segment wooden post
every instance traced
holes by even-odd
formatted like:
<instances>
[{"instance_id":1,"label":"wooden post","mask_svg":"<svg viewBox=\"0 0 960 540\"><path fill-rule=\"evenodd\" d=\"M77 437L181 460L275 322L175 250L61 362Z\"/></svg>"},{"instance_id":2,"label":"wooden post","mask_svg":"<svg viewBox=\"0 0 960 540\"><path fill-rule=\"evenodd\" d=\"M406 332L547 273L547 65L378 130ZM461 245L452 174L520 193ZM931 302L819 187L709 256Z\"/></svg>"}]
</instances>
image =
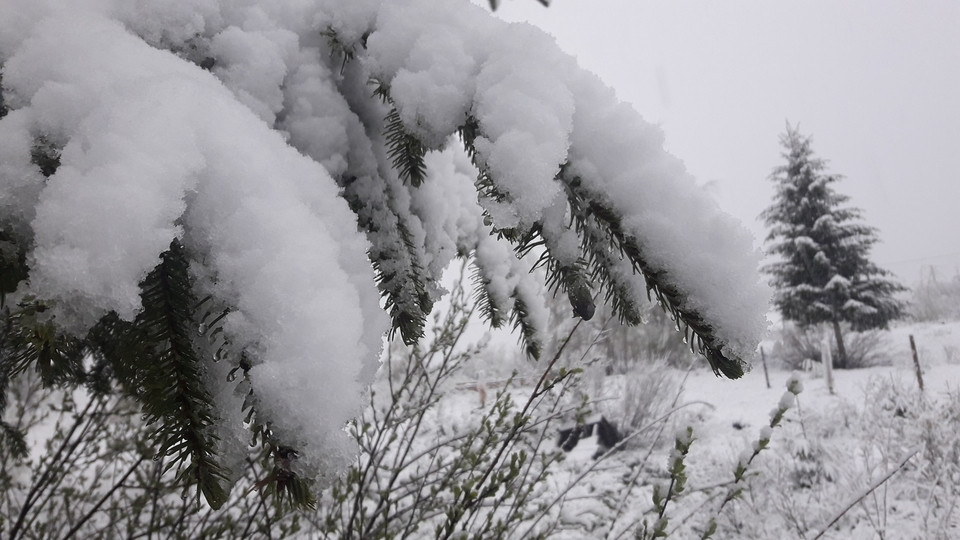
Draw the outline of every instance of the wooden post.
<instances>
[{"instance_id":1,"label":"wooden post","mask_svg":"<svg viewBox=\"0 0 960 540\"><path fill-rule=\"evenodd\" d=\"M762 364L764 372L766 383L767 388L770 389L771 387L766 360L765 359L765 354L764 349L761 345L760 349Z\"/></svg>"},{"instance_id":2,"label":"wooden post","mask_svg":"<svg viewBox=\"0 0 960 540\"><path fill-rule=\"evenodd\" d=\"M919 362L917 349L915 343L914 336L911 334L909 337L910 344L918 382L919 387L921 394L924 390L924 385L921 368Z\"/></svg>"},{"instance_id":3,"label":"wooden post","mask_svg":"<svg viewBox=\"0 0 960 540\"><path fill-rule=\"evenodd\" d=\"M475 387L479 397L480 403L480 408L484 408L486 399L486 390L487 384L484 370L478 370L475 383Z\"/></svg>"},{"instance_id":4,"label":"wooden post","mask_svg":"<svg viewBox=\"0 0 960 540\"><path fill-rule=\"evenodd\" d=\"M834 395L833 372L833 364L829 338L826 334L821 344L821 361L823 365L827 382L828 389L830 394Z\"/></svg>"}]
</instances>

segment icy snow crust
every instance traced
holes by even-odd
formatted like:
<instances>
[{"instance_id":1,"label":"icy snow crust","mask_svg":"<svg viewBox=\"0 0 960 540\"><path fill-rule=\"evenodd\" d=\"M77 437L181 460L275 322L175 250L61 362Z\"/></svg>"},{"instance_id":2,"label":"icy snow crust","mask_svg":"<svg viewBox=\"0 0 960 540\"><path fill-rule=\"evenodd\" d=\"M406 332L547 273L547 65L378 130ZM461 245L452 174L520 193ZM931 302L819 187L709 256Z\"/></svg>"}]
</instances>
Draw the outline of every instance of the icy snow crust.
<instances>
[{"instance_id":1,"label":"icy snow crust","mask_svg":"<svg viewBox=\"0 0 960 540\"><path fill-rule=\"evenodd\" d=\"M364 238L334 179L351 178L356 194L375 204L366 218L380 220L388 203L409 229L412 255L435 278L457 253L474 252L494 305L505 313L512 309L511 293L523 300L543 327L542 287L505 244L492 237L483 212L496 228L524 228L540 223L554 257L571 263L580 255L576 234L569 228L564 189L556 178L563 164L594 194L624 216L623 225L655 268L664 270L721 338L727 355L750 357L763 330L768 293L756 276L758 257L747 232L702 194L679 160L663 151L662 134L559 49L550 37L530 26L503 23L465 0L354 0L217 1L3 0L0 9L0 53L4 98L11 110L0 122L0 218L33 246L29 279L18 292L55 301L58 322L79 334L110 310L129 320L140 310L138 285L175 237L187 245L201 291L233 309L226 328L234 345L258 353L250 377L263 414L283 441L298 449L313 474L335 473L352 454L340 429L360 408L388 323L380 305L367 251L395 238L380 232ZM404 186L390 168L381 134L371 128L386 112L366 82L372 78L386 83L406 129L438 152L427 154L428 179L419 190ZM478 172L450 140L469 115L479 121L478 156L505 200L479 199L473 182ZM47 180L30 162L30 147L40 135L63 147L60 169ZM216 402L236 405L231 386L221 380ZM237 411L222 411L223 421L238 424ZM640 277L635 277L637 297L646 294ZM242 449L242 436L224 436ZM210 73L197 67L214 58ZM632 273L626 262L616 272Z\"/></svg>"}]
</instances>

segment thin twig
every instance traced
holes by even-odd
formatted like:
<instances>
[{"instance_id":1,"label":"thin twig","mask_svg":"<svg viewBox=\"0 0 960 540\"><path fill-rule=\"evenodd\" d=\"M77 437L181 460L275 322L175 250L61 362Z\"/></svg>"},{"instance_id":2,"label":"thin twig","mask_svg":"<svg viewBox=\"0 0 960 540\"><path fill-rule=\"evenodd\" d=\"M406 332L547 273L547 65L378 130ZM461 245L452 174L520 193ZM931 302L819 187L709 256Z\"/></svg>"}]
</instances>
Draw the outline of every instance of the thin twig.
<instances>
[{"instance_id":1,"label":"thin twig","mask_svg":"<svg viewBox=\"0 0 960 540\"><path fill-rule=\"evenodd\" d=\"M895 467L883 476L878 479L865 490L854 498L823 527L809 540L816 540L820 538L853 507L882 485L897 472L905 466L909 460L917 454L922 449L918 447L904 456Z\"/></svg>"},{"instance_id":2,"label":"thin twig","mask_svg":"<svg viewBox=\"0 0 960 540\"><path fill-rule=\"evenodd\" d=\"M16 538L19 531L32 507L40 497L56 467L64 452L70 448L75 448L75 445L71 447L71 439L78 428L84 423L87 414L94 403L94 400L90 400L81 412L76 416L73 424L56 452L49 462L47 462L45 469L39 480L33 484L25 499L24 503L20 511L16 522L10 531L10 536L11 540Z\"/></svg>"},{"instance_id":3,"label":"thin twig","mask_svg":"<svg viewBox=\"0 0 960 540\"><path fill-rule=\"evenodd\" d=\"M549 509L554 507L570 490L608 458L613 455L633 439L650 428L665 420L677 412L687 407L694 405L703 405L713 409L713 405L703 401L692 401L673 408L654 420L643 426L636 431L625 437L597 459L592 462L590 466L586 468L573 480L569 482L566 487L539 513L537 518L526 530L524 538L533 532L534 528L545 515Z\"/></svg>"},{"instance_id":4,"label":"thin twig","mask_svg":"<svg viewBox=\"0 0 960 540\"><path fill-rule=\"evenodd\" d=\"M69 531L63 536L62 540L67 540L77 533L79 530L120 487L132 473L136 470L145 459L142 455L127 471L99 500L81 519L77 521Z\"/></svg>"}]
</instances>

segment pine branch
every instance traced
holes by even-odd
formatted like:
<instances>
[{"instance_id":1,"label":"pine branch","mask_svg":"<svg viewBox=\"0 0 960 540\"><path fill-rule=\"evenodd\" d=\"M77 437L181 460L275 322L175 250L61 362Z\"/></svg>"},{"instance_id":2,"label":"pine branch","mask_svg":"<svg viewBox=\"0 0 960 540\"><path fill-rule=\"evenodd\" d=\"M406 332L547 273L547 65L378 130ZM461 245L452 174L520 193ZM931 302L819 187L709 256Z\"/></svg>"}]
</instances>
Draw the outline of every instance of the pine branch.
<instances>
[{"instance_id":1,"label":"pine branch","mask_svg":"<svg viewBox=\"0 0 960 540\"><path fill-rule=\"evenodd\" d=\"M218 508L227 500L226 473L216 459L216 438L211 428L215 421L211 396L204 385L202 363L193 341L198 327L194 319L194 311L197 301L192 291L188 270L188 261L183 246L175 239L168 251L161 254L161 263L141 282L141 297L143 309L132 324L108 318L101 330L114 339L114 347L100 353L112 359L118 373L133 374L133 383L129 385L142 405L146 425L155 425L151 435L157 447L157 455L171 457L168 467L181 466L177 479L197 484L199 491L213 508Z\"/></svg>"},{"instance_id":2,"label":"pine branch","mask_svg":"<svg viewBox=\"0 0 960 540\"><path fill-rule=\"evenodd\" d=\"M542 353L543 348L542 337L539 330L533 323L530 317L530 307L526 298L519 291L515 291L514 298L514 307L510 317L514 330L519 330L520 339L523 345L525 353L530 357L534 359L539 359Z\"/></svg>"},{"instance_id":3,"label":"pine branch","mask_svg":"<svg viewBox=\"0 0 960 540\"><path fill-rule=\"evenodd\" d=\"M24 434L17 427L2 420L7 404L7 392L10 379L32 367L37 370L44 385L77 383L84 378L82 363L84 348L80 341L62 334L48 315L46 306L29 298L24 299L13 313L5 303L5 295L16 290L18 284L27 274L24 249L12 240L4 231L0 230L0 304L0 439L14 457L26 457L28 450Z\"/></svg>"},{"instance_id":4,"label":"pine branch","mask_svg":"<svg viewBox=\"0 0 960 540\"><path fill-rule=\"evenodd\" d=\"M2 316L4 349L0 350L4 362L8 367L9 376L13 377L31 367L39 373L44 386L82 382L84 372L82 362L85 349L82 342L65 334L57 328L47 305L28 296L17 307L15 311L4 308Z\"/></svg>"},{"instance_id":5,"label":"pine branch","mask_svg":"<svg viewBox=\"0 0 960 540\"><path fill-rule=\"evenodd\" d=\"M341 38L340 34L336 31L332 25L328 25L326 29L319 34L326 39L332 54L338 54L342 58L340 70L340 75L343 75L347 65L356 58L357 44L362 48L366 48L366 41L370 32L363 34L359 43L348 43Z\"/></svg>"},{"instance_id":6,"label":"pine branch","mask_svg":"<svg viewBox=\"0 0 960 540\"><path fill-rule=\"evenodd\" d=\"M738 379L743 373L743 365L739 358L728 358L723 352L719 337L699 313L687 307L683 292L671 281L667 271L654 267L648 262L636 237L623 230L620 217L603 195L590 193L579 178L571 176L564 164L557 178L565 186L571 211L586 259L581 258L574 263L564 262L553 256L551 237L543 235L543 224L536 223L525 231L509 230L496 231L503 237L514 243L520 258L542 249L537 265L546 268L548 289L566 293L576 316L589 320L594 312L592 284L597 281L622 321L636 323L642 320L641 311L627 279L618 268L618 262L625 257L634 272L641 274L646 281L648 301L655 298L665 311L671 315L693 350L705 356L715 373ZM479 172L476 184L482 195L498 201L509 201L509 197L500 192L476 149L475 142L481 131L480 123L471 115L458 131L467 152Z\"/></svg>"},{"instance_id":7,"label":"pine branch","mask_svg":"<svg viewBox=\"0 0 960 540\"><path fill-rule=\"evenodd\" d=\"M316 500L312 491L311 483L293 470L293 466L299 454L296 449L283 445L274 434L269 424L262 421L257 414L257 406L258 400L249 378L249 371L252 366L245 353L241 353L238 363L230 375L230 380L234 380L238 372L242 372L242 383L248 390L242 406L245 416L244 421L252 433L251 447L262 446L264 451L262 456L264 470L270 471L267 476L255 484L254 488L275 495L280 502L286 496L294 506L303 509L316 509Z\"/></svg>"},{"instance_id":8,"label":"pine branch","mask_svg":"<svg viewBox=\"0 0 960 540\"><path fill-rule=\"evenodd\" d=\"M12 457L19 459L25 458L28 454L28 449L25 440L25 434L16 427L2 420L8 404L7 399L7 391L9 386L10 376L10 365L6 362L5 339L5 335L0 335L0 441L3 447L9 449Z\"/></svg>"},{"instance_id":9,"label":"pine branch","mask_svg":"<svg viewBox=\"0 0 960 540\"><path fill-rule=\"evenodd\" d=\"M542 324L532 318L534 308L539 304L542 306L542 300L530 286L528 269L519 261L509 246L484 234L485 227L480 226L480 239L473 238L474 245L458 245L458 251L466 261L472 252L474 269L472 273L474 302L482 317L492 328L501 328L508 320L514 329L519 331L519 338L527 355L534 359L539 358L542 348Z\"/></svg>"},{"instance_id":10,"label":"pine branch","mask_svg":"<svg viewBox=\"0 0 960 540\"><path fill-rule=\"evenodd\" d=\"M488 275L486 270L483 266L482 261L475 257L474 262L474 270L472 274L472 280L474 284L474 290L473 297L482 318L492 328L501 328L507 320L507 316L505 312L505 306L500 305L493 296L489 290L489 286L492 282L493 277Z\"/></svg>"},{"instance_id":11,"label":"pine branch","mask_svg":"<svg viewBox=\"0 0 960 540\"><path fill-rule=\"evenodd\" d=\"M548 288L555 293L560 291L566 294L571 304L575 316L588 320L592 318L595 311L591 282L586 271L586 262L581 259L571 263L564 263L550 255L552 245L549 239L543 237L541 224L537 223L526 230L508 229L496 229L497 236L514 244L519 258L529 255L535 250L543 248L541 255L534 267L544 267L546 271ZM470 159L478 171L476 185L481 196L499 202L510 201L510 197L499 190L486 165L476 149L475 141L480 135L479 120L469 115L464 124L458 128L458 134ZM485 221L490 223L490 217L486 214Z\"/></svg>"},{"instance_id":12,"label":"pine branch","mask_svg":"<svg viewBox=\"0 0 960 540\"><path fill-rule=\"evenodd\" d=\"M371 246L369 257L375 273L376 282L391 319L391 338L398 330L405 344L412 345L422 337L427 315L432 310L433 300L427 289L429 283L433 281L424 269L408 227L403 218L391 205L391 189L382 179L369 177L361 179L347 177L343 181L343 195L351 209L358 217L358 225L366 234ZM368 196L375 190L377 197Z\"/></svg>"},{"instance_id":13,"label":"pine branch","mask_svg":"<svg viewBox=\"0 0 960 540\"><path fill-rule=\"evenodd\" d=\"M474 283L473 293L474 301L484 320L493 328L499 328L509 321L515 331L519 331L519 338L527 355L535 360L539 358L543 348L541 331L531 316L531 310L536 299L535 295L525 294L522 281L517 283L503 298L491 292L490 287L494 280L508 280L515 270L511 268L507 276L495 276L490 274L490 270L482 259L479 253L475 251L472 279ZM513 257L508 249L504 255Z\"/></svg>"},{"instance_id":14,"label":"pine branch","mask_svg":"<svg viewBox=\"0 0 960 540\"><path fill-rule=\"evenodd\" d=\"M14 292L21 281L27 278L28 272L26 261L26 254L27 250L25 245L2 227L0 227L0 309L5 306L5 295Z\"/></svg>"},{"instance_id":15,"label":"pine branch","mask_svg":"<svg viewBox=\"0 0 960 540\"><path fill-rule=\"evenodd\" d=\"M490 174L489 169L483 161L476 148L475 142L480 135L480 125L476 117L469 115L464 124L458 128L457 133L469 158L479 173L475 182L480 197L499 202L511 200L507 195L499 190ZM510 241L515 241L514 231L501 229L497 233L502 237L506 236Z\"/></svg>"},{"instance_id":16,"label":"pine branch","mask_svg":"<svg viewBox=\"0 0 960 540\"><path fill-rule=\"evenodd\" d=\"M731 379L743 376L743 365L739 358L726 356L723 352L719 337L698 312L687 307L683 293L670 279L668 272L649 263L636 237L624 231L620 217L610 204L601 196L590 193L584 186L580 178L570 175L566 167L562 167L559 179L565 184L572 207L579 209L574 214L574 219L581 221L580 228L586 230L595 225L602 226L604 234L632 265L635 272L640 274L646 279L648 300L655 298L664 310L671 316L690 344L691 348L705 357L716 374L722 374ZM602 277L606 270L600 269L597 275ZM596 221L593 225L589 222L588 217ZM592 262L598 262L595 256Z\"/></svg>"},{"instance_id":17,"label":"pine branch","mask_svg":"<svg viewBox=\"0 0 960 540\"><path fill-rule=\"evenodd\" d=\"M388 151L388 157L392 160L393 166L402 181L414 187L419 187L426 178L426 168L425 157L427 150L426 146L414 135L408 132L390 95L389 85L384 82L375 80L371 82L375 85L374 95L378 97L386 104L390 106L390 111L384 119L384 134Z\"/></svg>"},{"instance_id":18,"label":"pine branch","mask_svg":"<svg viewBox=\"0 0 960 540\"><path fill-rule=\"evenodd\" d=\"M537 249L542 248L541 254L533 268L545 268L547 288L555 294L559 292L566 294L573 310L573 315L587 321L591 320L596 309L590 276L586 260L581 257L572 262L563 262L553 255L559 250L552 239L544 236L542 225L538 223L532 227L516 241L516 250L520 258L526 257Z\"/></svg>"},{"instance_id":19,"label":"pine branch","mask_svg":"<svg viewBox=\"0 0 960 540\"><path fill-rule=\"evenodd\" d=\"M433 281L421 264L417 249L406 222L398 213L396 231L402 240L408 265L407 269L410 277L400 284L401 288L398 294L392 295L387 300L386 304L395 323L388 337L392 338L398 329L405 344L409 345L419 341L423 336L423 329L426 323L427 316L432 310L434 301L427 290L427 283ZM411 305L410 299L414 300Z\"/></svg>"},{"instance_id":20,"label":"pine branch","mask_svg":"<svg viewBox=\"0 0 960 540\"><path fill-rule=\"evenodd\" d=\"M629 280L634 272L629 262L624 263L624 254L614 240L605 234L601 224L583 208L575 205L576 199L571 195L571 205L579 235L582 240L581 249L587 256L587 263L591 271L591 280L599 285L600 291L604 293L605 302L611 305L614 313L622 324L636 325L643 323L642 307L637 301L637 297Z\"/></svg>"},{"instance_id":21,"label":"pine branch","mask_svg":"<svg viewBox=\"0 0 960 540\"><path fill-rule=\"evenodd\" d=\"M132 396L140 395L141 391L139 384L138 363L136 359L147 356L149 344L146 340L136 339L137 329L133 322L121 320L115 312L109 312L88 332L85 342L93 358L93 365L86 375L86 384L95 393L108 393L114 383L118 383L125 393Z\"/></svg>"},{"instance_id":22,"label":"pine branch","mask_svg":"<svg viewBox=\"0 0 960 540\"><path fill-rule=\"evenodd\" d=\"M431 291L436 290L436 280L428 273L422 260L421 246L416 245L408 219L409 209L402 206L407 199L397 190L416 189L426 177L426 165L424 159L427 149L415 136L407 132L392 101L388 84L372 78L373 95L392 108L381 125L366 127L371 130L381 130L384 136L391 168L396 171L399 183L383 175L345 176L340 181L344 196L371 244L369 255L376 277L378 287L392 321L390 338L399 332L405 344L414 344L422 338L427 316L432 309L434 300Z\"/></svg>"}]
</instances>

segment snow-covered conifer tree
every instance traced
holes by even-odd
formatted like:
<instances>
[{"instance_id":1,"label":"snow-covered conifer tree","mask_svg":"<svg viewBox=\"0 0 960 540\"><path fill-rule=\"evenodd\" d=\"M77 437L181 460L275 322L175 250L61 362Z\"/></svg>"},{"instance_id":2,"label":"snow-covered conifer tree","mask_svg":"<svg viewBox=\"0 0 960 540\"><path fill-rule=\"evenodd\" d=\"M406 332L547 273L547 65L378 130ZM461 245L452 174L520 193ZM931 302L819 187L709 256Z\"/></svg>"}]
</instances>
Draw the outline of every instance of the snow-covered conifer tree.
<instances>
[{"instance_id":1,"label":"snow-covered conifer tree","mask_svg":"<svg viewBox=\"0 0 960 540\"><path fill-rule=\"evenodd\" d=\"M800 134L797 128L789 126L781 139L787 164L776 167L769 178L776 184L775 202L761 215L770 229L767 239L768 252L778 258L763 269L771 276L775 291L773 302L784 318L804 326L826 323L832 326L838 349L837 367L846 367L846 356L840 323L849 323L855 331L883 327L903 315L903 305L894 295L904 289L888 273L869 260L870 248L878 241L877 230L862 223L861 210L845 205L850 198L834 191L833 185L842 177L826 173L826 162L815 157L811 147L811 139Z\"/></svg>"},{"instance_id":2,"label":"snow-covered conifer tree","mask_svg":"<svg viewBox=\"0 0 960 540\"><path fill-rule=\"evenodd\" d=\"M624 321L639 323L642 301L657 299L716 372L737 378L759 339L767 299L749 234L702 193L679 160L664 151L661 131L648 123L532 25L504 23L466 0L264 0L171 2L152 0L2 0L0 22L0 222L3 374L37 369L47 384L89 383L95 389L114 387L138 399L153 425L157 452L176 457L184 480L195 482L213 507L223 502L252 437L273 452L275 486L304 501L306 483L339 472L355 452L341 427L359 411L386 332L414 344L440 295L440 274L454 257L474 257L483 312L493 327L513 321L530 356L539 355L546 317L533 265L545 267L549 289L568 298L574 314L589 319L601 293Z\"/></svg>"}]
</instances>

